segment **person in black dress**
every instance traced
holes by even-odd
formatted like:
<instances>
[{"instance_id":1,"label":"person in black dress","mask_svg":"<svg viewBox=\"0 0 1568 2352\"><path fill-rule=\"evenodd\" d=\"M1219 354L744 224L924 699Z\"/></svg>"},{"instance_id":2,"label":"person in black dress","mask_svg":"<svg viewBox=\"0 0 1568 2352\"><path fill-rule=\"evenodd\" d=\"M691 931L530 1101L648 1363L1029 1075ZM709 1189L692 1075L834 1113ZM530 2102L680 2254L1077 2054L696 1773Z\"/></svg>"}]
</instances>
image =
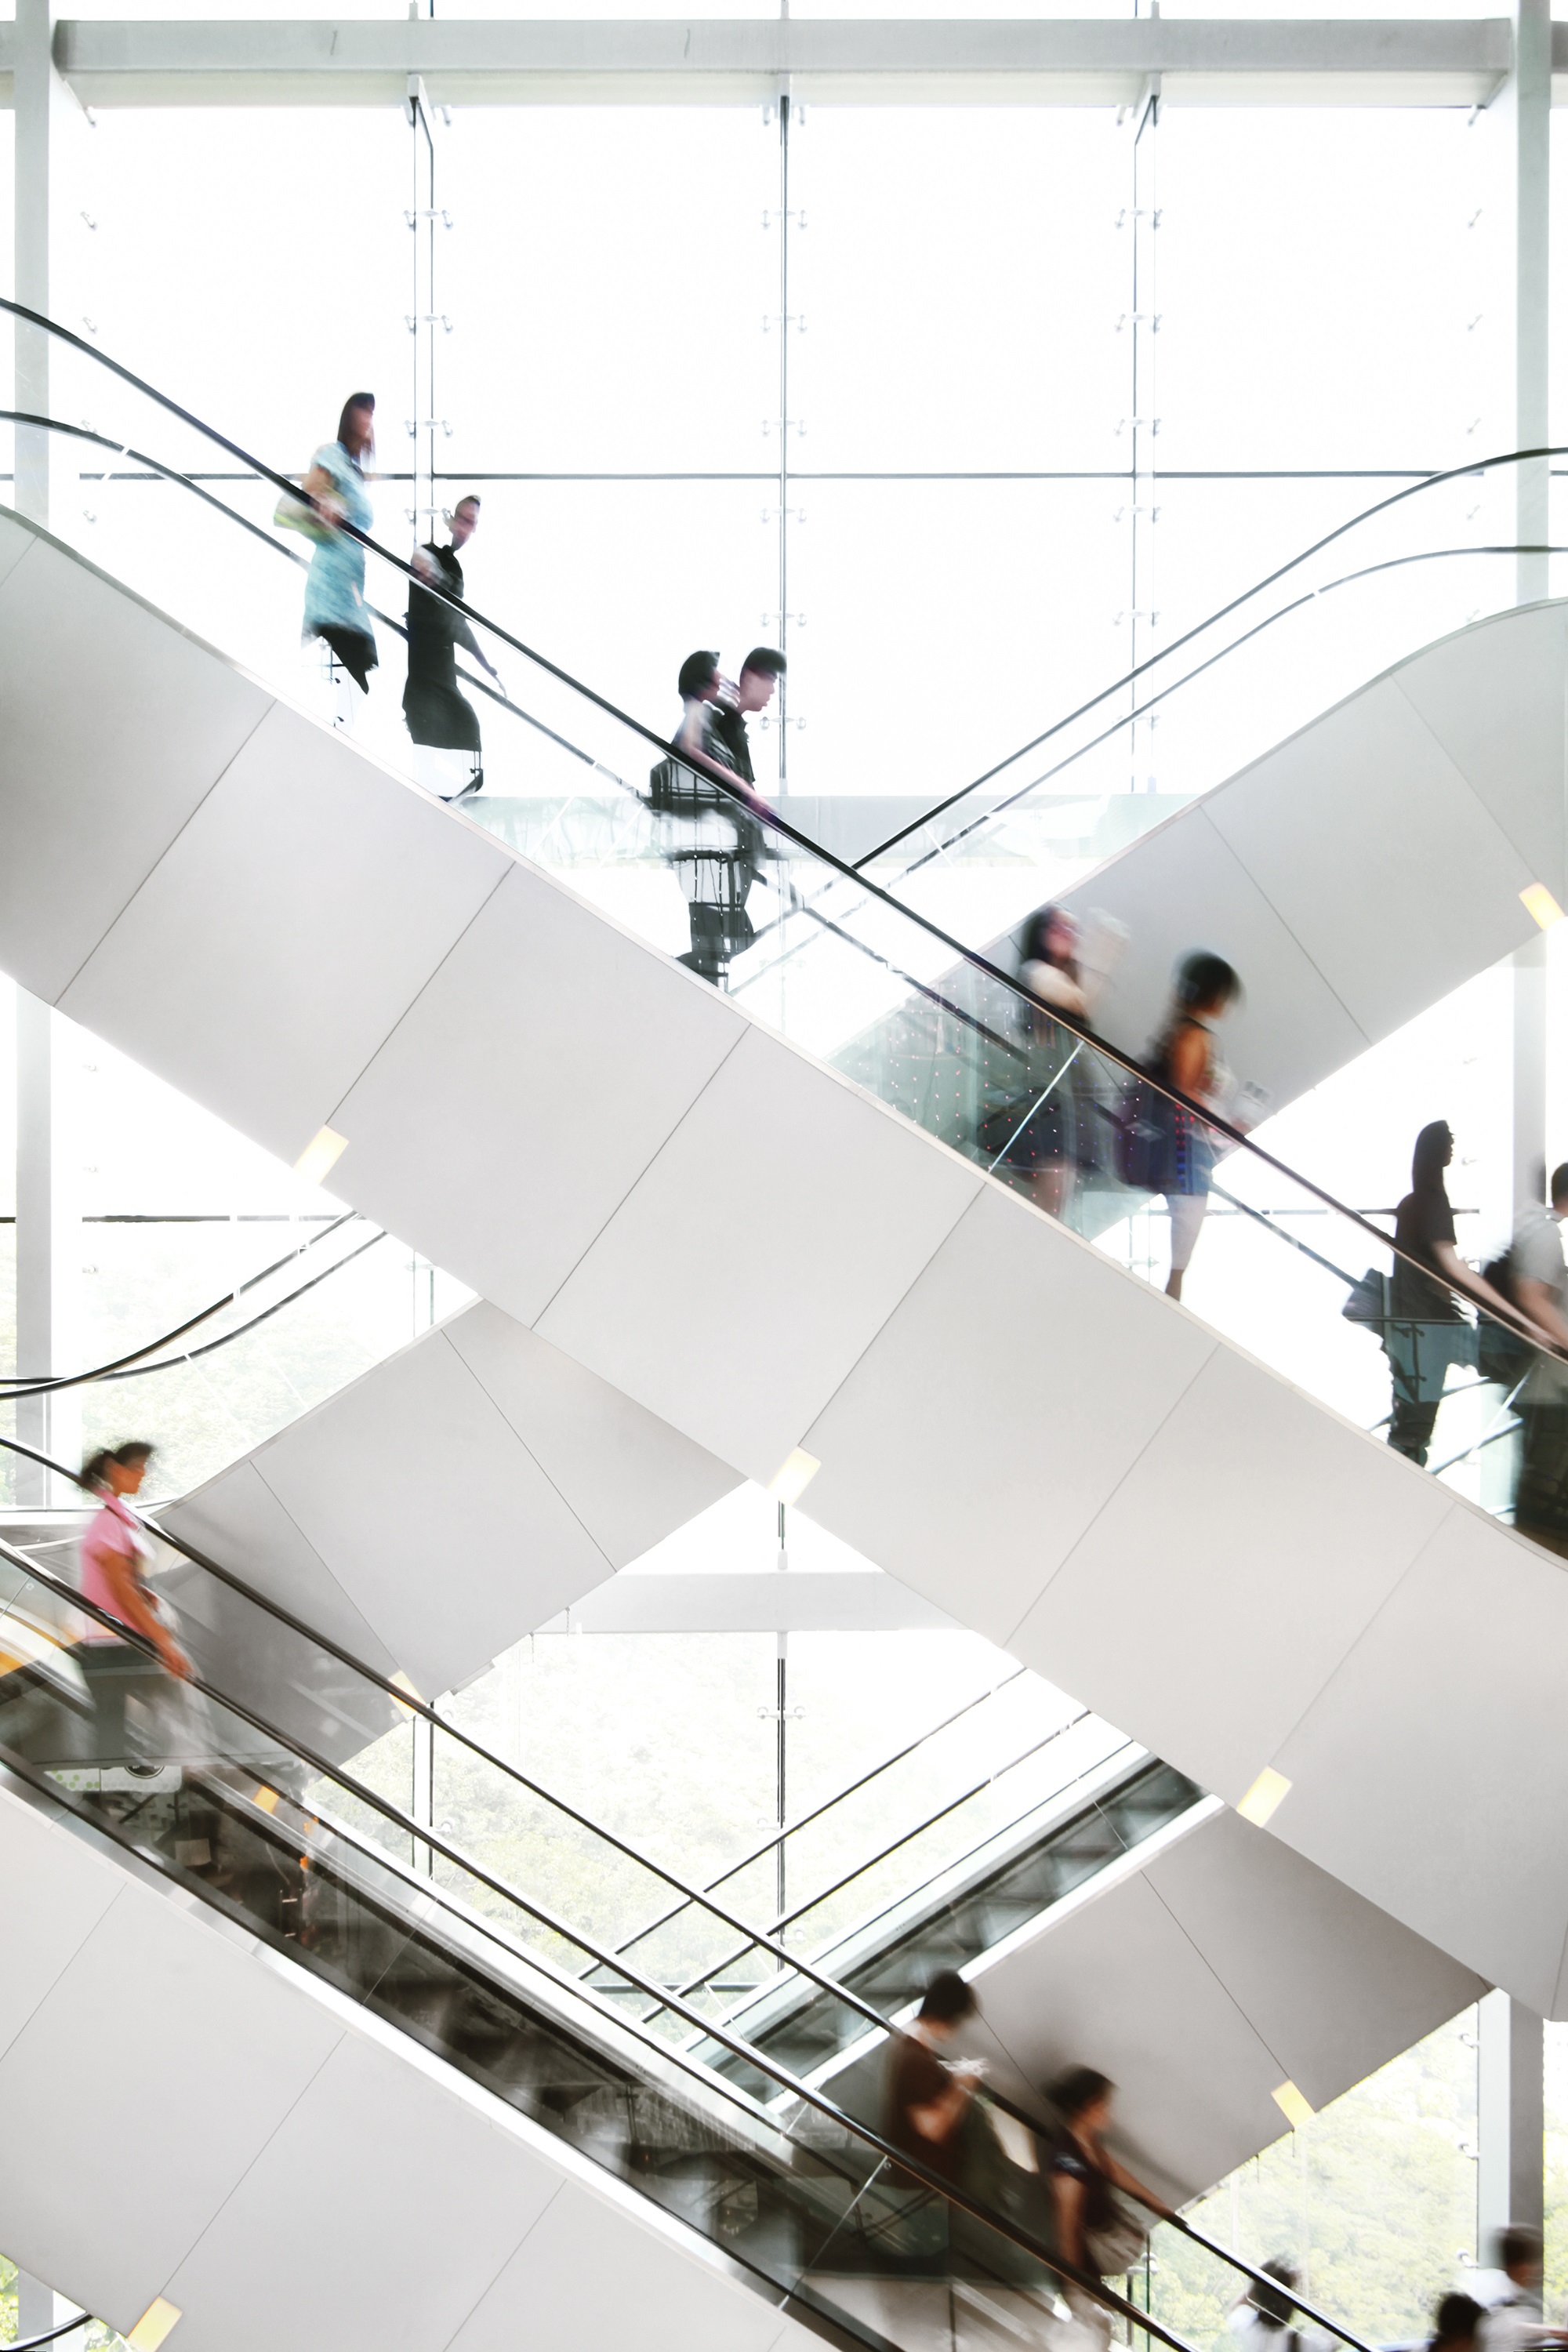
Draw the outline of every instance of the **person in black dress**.
<instances>
[{"instance_id":1,"label":"person in black dress","mask_svg":"<svg viewBox=\"0 0 1568 2352\"><path fill-rule=\"evenodd\" d=\"M497 675L468 622L437 595L411 584L406 620L408 659L403 706L410 737L422 752L436 755L416 760L419 781L446 799L456 799L479 791L482 786L481 741L478 715L458 687L455 655L460 646L493 677ZM466 592L459 553L477 528L480 500L471 494L459 501L451 515L451 542L443 548L433 540L416 552L415 566L434 587L462 600Z\"/></svg>"}]
</instances>

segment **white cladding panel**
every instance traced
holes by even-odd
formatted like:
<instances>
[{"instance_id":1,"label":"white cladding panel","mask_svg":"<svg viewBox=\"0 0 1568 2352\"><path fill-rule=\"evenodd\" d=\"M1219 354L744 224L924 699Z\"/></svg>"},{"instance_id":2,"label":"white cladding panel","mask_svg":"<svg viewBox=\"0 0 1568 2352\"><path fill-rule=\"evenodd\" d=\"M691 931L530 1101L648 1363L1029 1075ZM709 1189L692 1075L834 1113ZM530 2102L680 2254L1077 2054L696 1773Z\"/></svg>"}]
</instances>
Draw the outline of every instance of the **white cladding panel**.
<instances>
[{"instance_id":1,"label":"white cladding panel","mask_svg":"<svg viewBox=\"0 0 1568 2352\"><path fill-rule=\"evenodd\" d=\"M116 1881L82 1848L18 1806L11 1808L5 1822L6 1927L0 1935L0 2054L15 2040L98 1922L117 1892Z\"/></svg>"},{"instance_id":2,"label":"white cladding panel","mask_svg":"<svg viewBox=\"0 0 1568 2352\"><path fill-rule=\"evenodd\" d=\"M706 983L632 940L544 876L513 859L505 882L331 1118L350 1143L333 1175L334 1185L439 1265L531 1326L745 1031L742 1016ZM466 821L447 814L443 821L467 834Z\"/></svg>"},{"instance_id":3,"label":"white cladding panel","mask_svg":"<svg viewBox=\"0 0 1568 2352\"><path fill-rule=\"evenodd\" d=\"M259 687L66 551L38 538L0 586L0 778L5 802L5 856L0 861L0 939L4 968L34 994L54 1003L265 715L270 699Z\"/></svg>"},{"instance_id":4,"label":"white cladding panel","mask_svg":"<svg viewBox=\"0 0 1568 2352\"><path fill-rule=\"evenodd\" d=\"M504 849L472 827L449 824L442 805L373 765L348 740L276 703L61 998L62 1011L130 1052L155 1036L160 1074L292 1163L321 1126L333 1123L338 1103L510 866Z\"/></svg>"},{"instance_id":5,"label":"white cladding panel","mask_svg":"<svg viewBox=\"0 0 1568 2352\"><path fill-rule=\"evenodd\" d=\"M668 1415L763 1485L769 1482L984 1184L978 1171L940 1147L911 1153L906 1122L762 1029L752 1026L540 1319L540 1331L655 1411Z\"/></svg>"},{"instance_id":6,"label":"white cladding panel","mask_svg":"<svg viewBox=\"0 0 1568 2352\"><path fill-rule=\"evenodd\" d=\"M195 2352L258 2352L279 2342L279 2296L268 2287L279 2261L294 2339L354 2352L430 2352L488 2342L487 2325L585 2352L624 2352L628 2344L804 2347L806 2332L742 2283L707 2243L521 2116L176 1893L135 1881L108 1852L0 1790L0 1884L56 1886L84 1875L100 1889L100 1915L73 1956L52 1947L46 1905L7 1913L5 1945L27 1941L26 1980L53 1979L23 2024L0 2005L1 2187L8 2251L22 2267L126 2332L158 2294L180 2307L179 2339ZM0 2003L24 1980L10 1952L0 1968ZM40 1859L38 1834L65 1858Z\"/></svg>"}]
</instances>

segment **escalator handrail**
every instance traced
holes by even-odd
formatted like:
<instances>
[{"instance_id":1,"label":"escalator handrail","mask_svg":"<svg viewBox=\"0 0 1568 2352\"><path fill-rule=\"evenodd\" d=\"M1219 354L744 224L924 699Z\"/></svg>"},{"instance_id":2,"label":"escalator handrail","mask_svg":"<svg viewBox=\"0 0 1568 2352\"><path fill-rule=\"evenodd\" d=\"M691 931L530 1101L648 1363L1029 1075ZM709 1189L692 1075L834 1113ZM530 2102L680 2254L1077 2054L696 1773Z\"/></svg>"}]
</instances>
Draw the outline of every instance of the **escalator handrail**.
<instances>
[{"instance_id":1,"label":"escalator handrail","mask_svg":"<svg viewBox=\"0 0 1568 2352\"><path fill-rule=\"evenodd\" d=\"M1119 692L1131 688L1141 677L1229 616L1351 531L1405 500L1448 483L1499 467L1540 461L1568 455L1568 445L1555 445L1499 453L1429 475L1381 499L1332 530L1142 661L922 815L894 833L867 855L867 861L885 855L889 849L964 799ZM1545 549L1528 548L1520 552L1552 552Z\"/></svg>"},{"instance_id":2,"label":"escalator handrail","mask_svg":"<svg viewBox=\"0 0 1568 2352\"><path fill-rule=\"evenodd\" d=\"M331 1783L343 1789L415 1842L536 1920L564 1941L594 1953L601 1965L634 1982L648 1998L677 2012L801 2105L811 2107L876 2154L881 2163L890 2163L1099 2301L1156 2336L1173 2352L1192 2352L1194 2347L1098 2279L1048 2249L846 2111L760 2049L694 2011L634 1969L617 1965L583 1931L557 1917L382 1794L193 1671L187 1685ZM637 2022L606 2009L591 1989L512 1941L496 1923L462 1906L464 1926L476 1928L603 2014L620 2031L631 2032L682 2073L698 2080L706 2096L719 2090L737 2105L744 2103L735 2087L689 2061L674 2046L641 2032ZM0 1559L163 1669L153 1643L0 1538ZM459 1907L436 1879L420 1878L417 1890L429 1902L458 1913ZM399 1868L395 1857L373 1845L363 1849L378 1868ZM359 1843L348 1824L333 1823L333 1832L356 1848ZM774 2130L783 2129L777 2116L761 2116Z\"/></svg>"},{"instance_id":3,"label":"escalator handrail","mask_svg":"<svg viewBox=\"0 0 1568 2352\"><path fill-rule=\"evenodd\" d=\"M824 1888L773 1920L769 1932L778 1935L868 1869L873 1868L899 1847L921 1833L988 1787L1090 1717L1093 1711L1086 1708L997 1769L996 1772L963 1790L888 1843L857 1864L847 1874ZM789 1834L814 1822L858 1792L883 1771L893 1768L942 1732L981 1701L977 1700L940 1724L821 1804L795 1823L706 1885L704 1894L764 1857L776 1847L784 1844ZM627 1949L668 1923L685 1907L683 1904L637 1931L625 1946L616 1946L617 1950ZM1017 1678L1016 1675L996 1687L1005 1687ZM1027 1811L1036 1811L1039 1802L1053 1801L1041 1799ZM1001 1831L991 1832L992 1836L1005 1833ZM982 1700L994 1694L981 1694Z\"/></svg>"},{"instance_id":4,"label":"escalator handrail","mask_svg":"<svg viewBox=\"0 0 1568 2352\"><path fill-rule=\"evenodd\" d=\"M161 1539L264 1612L364 1679L406 1714L415 1715L554 1811L599 1839L684 1897L680 1909L692 1903L743 1937L746 1945L769 1951L783 1969L810 1979L819 1991L852 2009L880 2032L889 2031L887 2018L871 2004L809 1959L790 1953L780 1939L689 1882L471 1738L412 1692L364 1664L331 1638L321 1633L182 1538L166 1531L150 1511L145 1520ZM87 1490L83 1478L22 1441L0 1433L0 1447L25 1456ZM600 1962L633 1973L617 1956L605 1955L586 1937L562 1928ZM44 1577L61 1593L79 1601L76 1590L39 1567L28 1571ZM26 1559L0 1541L0 1556ZM680 2007L678 1998L666 2005Z\"/></svg>"},{"instance_id":5,"label":"escalator handrail","mask_svg":"<svg viewBox=\"0 0 1568 2352\"><path fill-rule=\"evenodd\" d=\"M41 2347L53 2344L81 2327L99 2324L90 2314L84 2311L72 2319L56 2326L47 2333L11 2344L4 2348L4 2352L41 2352Z\"/></svg>"},{"instance_id":6,"label":"escalator handrail","mask_svg":"<svg viewBox=\"0 0 1568 2352\"><path fill-rule=\"evenodd\" d=\"M1295 2309L1338 2338L1354 2352L1375 2352L1373 2347L1323 2313L1293 2289L1283 2289L1276 2277L1207 2235L1178 2211L1169 2211L1136 2196L1136 2192L1118 2189L1164 2222L1274 2294L1286 2294ZM1046 2128L1039 2116L1032 2113L987 2083L983 2095L994 2105L1037 2135Z\"/></svg>"},{"instance_id":7,"label":"escalator handrail","mask_svg":"<svg viewBox=\"0 0 1568 2352\"><path fill-rule=\"evenodd\" d=\"M926 917L914 913L894 896L770 809L763 822L929 938L1131 1077L1197 1119L1202 1126L1319 1200L1429 1280L1441 1279L1322 1187L1248 1139L1243 1129L1153 1075L1143 1064L1067 1015L978 950L970 948ZM338 528L463 618L483 628L668 758L683 761L678 747L468 603L425 581L412 565L345 520ZM1324 537L1169 646L1161 649L1081 708L1089 709L1311 555L1362 521L1426 488L1487 470L1490 467L1523 463L1568 454L1568 445L1539 447L1479 459L1407 486ZM73 332L9 298L0 297L0 310L58 339L115 375L291 498L300 498L300 483L279 472ZM738 783L731 785L717 769L710 778L737 807L756 818L756 808ZM1499 1316L1461 1290L1451 1293L1489 1320L1514 1328L1512 1318ZM1537 1352L1568 1364L1568 1351L1527 1336Z\"/></svg>"},{"instance_id":8,"label":"escalator handrail","mask_svg":"<svg viewBox=\"0 0 1568 2352\"><path fill-rule=\"evenodd\" d=\"M205 488L202 483L149 452L84 425L76 425L33 412L0 408L0 422L54 434L109 449L136 460L174 486L183 488L296 568L308 572L310 560L283 543L275 534ZM463 668L457 673L463 683L551 740L585 765L605 774L625 790L625 784L586 751L513 700L505 691ZM376 620L406 641L406 625L366 600L366 608ZM82 480L113 478L83 475ZM298 496L298 484L290 485Z\"/></svg>"},{"instance_id":9,"label":"escalator handrail","mask_svg":"<svg viewBox=\"0 0 1568 2352\"><path fill-rule=\"evenodd\" d=\"M385 1236L384 1231L373 1234L365 1243L243 1325L199 1349L184 1350L163 1363L144 1364L141 1360L171 1344L227 1309L242 1297L291 1264L349 1223L360 1221L360 1213L351 1210L331 1221L295 1249L225 1293L223 1297L173 1329L136 1349L93 1369L72 1374L25 1381L21 1375L0 1375L0 1406L33 1396L135 1375L129 1367L146 1372L173 1369L242 1336L334 1274Z\"/></svg>"}]
</instances>

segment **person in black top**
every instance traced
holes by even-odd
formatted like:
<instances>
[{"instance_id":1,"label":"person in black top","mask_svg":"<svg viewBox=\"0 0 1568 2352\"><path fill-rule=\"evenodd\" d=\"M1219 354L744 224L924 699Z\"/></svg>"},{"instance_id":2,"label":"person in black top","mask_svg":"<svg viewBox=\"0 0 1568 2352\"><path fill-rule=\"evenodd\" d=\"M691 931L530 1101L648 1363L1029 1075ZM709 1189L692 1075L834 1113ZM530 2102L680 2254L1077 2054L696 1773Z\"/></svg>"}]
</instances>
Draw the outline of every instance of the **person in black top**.
<instances>
[{"instance_id":1,"label":"person in black top","mask_svg":"<svg viewBox=\"0 0 1568 2352\"><path fill-rule=\"evenodd\" d=\"M406 615L408 658L403 709L414 744L445 756L419 762L420 780L446 799L458 798L479 790L482 784L481 741L478 717L458 687L455 655L460 646L493 677L497 675L468 622L439 598L412 584ZM459 501L451 515L451 542L444 548L432 540L416 552L415 567L437 588L462 599L466 591L459 552L478 528L479 499L471 494Z\"/></svg>"},{"instance_id":2,"label":"person in black top","mask_svg":"<svg viewBox=\"0 0 1568 2352\"><path fill-rule=\"evenodd\" d=\"M1101 2136L1109 2128L1115 2086L1103 2073L1077 2064L1058 2077L1047 2094L1062 2126L1045 2159L1045 2175L1051 2200L1057 2252L1079 2272L1099 2276L1129 2265L1114 2242L1121 2236L1130 2243L1139 2235L1114 2192L1120 2189L1166 2219L1172 2218L1169 2208L1103 2147ZM1111 2324L1110 2311L1085 2289L1068 2280L1061 2290L1075 2320L1099 2345L1109 2346Z\"/></svg>"},{"instance_id":3,"label":"person in black top","mask_svg":"<svg viewBox=\"0 0 1568 2352\"><path fill-rule=\"evenodd\" d=\"M746 715L765 711L788 665L783 653L770 647L755 647L746 656L733 689L722 688L712 711L712 727L727 749L730 763L744 784L754 789L755 780L745 721Z\"/></svg>"},{"instance_id":4,"label":"person in black top","mask_svg":"<svg viewBox=\"0 0 1568 2352\"><path fill-rule=\"evenodd\" d=\"M1518 1321L1517 1310L1458 1256L1454 1216L1443 1176L1453 1157L1454 1138L1446 1120L1425 1126L1416 1139L1412 1163L1412 1188L1395 1211L1394 1259L1384 1343L1391 1368L1393 1403L1388 1439L1389 1447L1425 1467L1450 1365L1477 1363L1477 1329L1464 1317L1458 1294L1484 1305L1510 1323Z\"/></svg>"}]
</instances>

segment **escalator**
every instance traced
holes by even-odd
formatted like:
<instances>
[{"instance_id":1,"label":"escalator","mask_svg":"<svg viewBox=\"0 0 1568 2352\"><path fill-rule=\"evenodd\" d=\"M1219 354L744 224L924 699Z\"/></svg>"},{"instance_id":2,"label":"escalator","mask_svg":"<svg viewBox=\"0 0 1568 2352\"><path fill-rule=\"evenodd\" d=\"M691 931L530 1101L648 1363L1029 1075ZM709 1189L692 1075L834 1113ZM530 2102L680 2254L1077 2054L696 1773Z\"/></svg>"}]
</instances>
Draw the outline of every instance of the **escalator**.
<instances>
[{"instance_id":1,"label":"escalator","mask_svg":"<svg viewBox=\"0 0 1568 2352\"><path fill-rule=\"evenodd\" d=\"M598 2194L592 2243L577 2231L580 2340L595 2340L653 2293L683 2326L717 2327L721 2341L775 2342L784 2318L842 2345L910 2346L923 2342L933 2293L946 2305L951 2342L988 2346L1048 2333L1064 2268L1048 2247L1037 2171L990 2158L990 2197L956 2190L903 2158L774 2058L622 1954L615 1958L583 1921L563 1918L498 1868L420 1822L361 1771L196 1675L177 1689L129 1643L98 1641L119 1672L89 1657L94 1628L114 1623L6 1547L0 1550L11 1654L31 1644L0 1696L0 1854L8 1872L31 1863L53 1902L19 1915L0 2021L0 2075L12 2121L0 2162L9 2245L128 2330L150 2281L192 2341L231 2341L255 2264L234 2258L269 2225L281 2190L299 2221L335 2171L331 2211L307 2228L302 2269L321 2230L330 2234L335 2299L378 2291L370 2269L393 2270L384 2235L366 2235L361 2213L387 2149L402 2145L400 2196L416 2180L430 2238L460 2191L467 2221L441 2239L429 2263L462 2315L500 2294L476 2337L430 2328L417 2293L410 2341L489 2341L541 2313L540 2264L560 2209L591 2176ZM53 2139L32 2111L62 2027L91 2062L107 2028L122 2059L102 2072L94 2125L111 2140L142 2075L124 2064L125 2017L93 1985L131 1994L167 2095L140 2132L152 2173L129 2192L121 2170ZM700 2030L751 2073L750 2088L695 2062L681 2042ZM728 2293L723 2322L691 2308L716 2289L749 2291L771 2313L773 2335ZM1112 2290L1092 2289L1173 2352L1182 2338ZM143 2212L135 2254L119 2261L111 2200ZM205 2149L205 2162L164 2170L171 2126ZM1205 2258L1244 2293L1256 2273L1200 2237ZM679 1927L686 1955L700 1947L689 1906ZM258 2100L254 2063L271 2062L271 2096ZM597 1970L613 1972L618 2002L595 1988ZM254 2044L232 2030L255 2004ZM803 1965L770 1948L782 1979ZM876 2014L819 1978L818 1990ZM733 1923L704 1906L700 1926Z\"/></svg>"},{"instance_id":2,"label":"escalator","mask_svg":"<svg viewBox=\"0 0 1568 2352\"><path fill-rule=\"evenodd\" d=\"M56 541L8 522L0 556L0 704L13 745L0 939L16 976L290 1160L298 1157L523 1327L742 1475L785 1482L832 1532L1119 1723L1195 1782L1248 1808L1308 1859L1546 2014L1560 2003L1568 1893L1526 1866L1552 1839L1568 1777L1542 1730L1567 1695L1568 1593L1551 1555L1504 1525L1530 1362L1452 1388L1428 1480L1367 1437L1387 1415L1389 1370L1371 1331L1342 1318L1351 1286L1394 1265L1384 1233L1058 1020L1110 1158L1081 1188L1079 1235L1009 1193L983 1136L1011 1106L1027 1113L1041 1005L947 934L767 815L753 945L733 958L727 997L676 969L687 908L635 778L669 747L477 614L500 668L528 672L526 715L488 714L487 773L528 788L530 865L255 682L283 672L283 601L240 572L289 568L204 502L201 561L176 534L124 535L127 575L164 564L175 610L220 570L236 583L223 625L245 628L247 677ZM1118 1167L1116 1136L1141 1116L1209 1139L1231 1211L1212 1222L1180 1313L1160 1296L1164 1228ZM122 851L112 891L81 875L72 831L97 807ZM879 1056L864 1042L901 1004L927 1025ZM188 479L209 436L184 419L163 462ZM370 551L373 598L389 610L402 568ZM65 670L88 649L100 693L72 700ZM957 958L987 995L979 1010L942 983ZM281 478L245 458L263 512ZM1434 1727L1463 1721L1463 1753Z\"/></svg>"}]
</instances>

